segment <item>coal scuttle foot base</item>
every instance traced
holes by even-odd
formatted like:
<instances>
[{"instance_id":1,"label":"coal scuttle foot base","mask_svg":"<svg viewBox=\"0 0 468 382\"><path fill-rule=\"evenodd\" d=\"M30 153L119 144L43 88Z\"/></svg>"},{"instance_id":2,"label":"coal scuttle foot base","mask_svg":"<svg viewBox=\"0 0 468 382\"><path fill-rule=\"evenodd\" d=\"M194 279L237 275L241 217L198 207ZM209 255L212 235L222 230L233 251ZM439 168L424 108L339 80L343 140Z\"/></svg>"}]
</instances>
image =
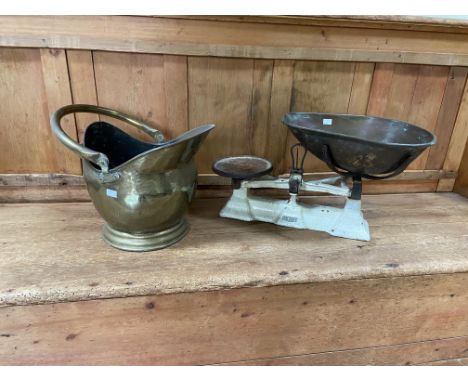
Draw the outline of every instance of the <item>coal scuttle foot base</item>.
<instances>
[{"instance_id":1,"label":"coal scuttle foot base","mask_svg":"<svg viewBox=\"0 0 468 382\"><path fill-rule=\"evenodd\" d=\"M189 226L186 220L182 219L179 223L168 229L156 233L136 234L132 234L116 230L107 224L103 226L102 234L105 241L112 246L121 250L138 252L145 251L150 251L164 248L172 245L184 238L189 230Z\"/></svg>"}]
</instances>

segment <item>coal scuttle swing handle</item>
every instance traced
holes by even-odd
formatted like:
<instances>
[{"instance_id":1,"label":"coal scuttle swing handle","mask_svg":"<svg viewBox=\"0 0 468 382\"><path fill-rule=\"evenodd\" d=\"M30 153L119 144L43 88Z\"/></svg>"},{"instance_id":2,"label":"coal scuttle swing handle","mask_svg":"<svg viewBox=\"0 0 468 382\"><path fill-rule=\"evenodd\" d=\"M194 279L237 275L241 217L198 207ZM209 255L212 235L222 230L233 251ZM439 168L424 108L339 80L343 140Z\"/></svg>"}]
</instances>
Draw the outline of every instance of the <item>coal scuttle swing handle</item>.
<instances>
[{"instance_id":1,"label":"coal scuttle swing handle","mask_svg":"<svg viewBox=\"0 0 468 382\"><path fill-rule=\"evenodd\" d=\"M82 112L99 114L104 115L124 121L136 127L140 130L154 138L157 143L163 143L165 140L163 133L144 123L135 119L131 116L121 112L112 109L99 106L83 104L76 104L62 107L52 114L50 121L53 132L64 145L84 159L89 161L99 166L104 176L109 175L109 159L105 154L88 148L83 145L76 142L69 137L62 128L60 124L61 119L68 114Z\"/></svg>"}]
</instances>

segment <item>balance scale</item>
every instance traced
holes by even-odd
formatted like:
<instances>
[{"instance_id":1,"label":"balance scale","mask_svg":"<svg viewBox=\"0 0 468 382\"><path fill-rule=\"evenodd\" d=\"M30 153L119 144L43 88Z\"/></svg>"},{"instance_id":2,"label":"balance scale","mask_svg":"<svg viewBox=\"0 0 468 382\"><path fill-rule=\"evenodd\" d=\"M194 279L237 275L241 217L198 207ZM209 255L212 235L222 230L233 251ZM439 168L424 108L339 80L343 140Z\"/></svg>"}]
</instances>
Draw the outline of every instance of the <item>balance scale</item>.
<instances>
[{"instance_id":1,"label":"balance scale","mask_svg":"<svg viewBox=\"0 0 468 382\"><path fill-rule=\"evenodd\" d=\"M361 210L362 178L375 179L384 179L399 174L426 148L435 143L435 137L429 132L416 126L403 122L374 117L339 114L305 113L288 113L282 120L300 142L291 147L292 167L288 178L276 178L268 175L272 169L272 164L266 159L250 155L227 157L213 162L213 171L219 175L232 178L233 194L220 212L221 217L247 221L261 221L292 228L322 231L334 236L350 239L366 241L370 240L369 226ZM304 171L304 160L308 150L326 163L338 175L324 179L305 181L303 177ZM313 205L300 203L300 192L316 192L346 197L343 209L324 205ZM250 195L249 189L286 189L289 193L289 200L283 200Z\"/></svg>"},{"instance_id":2,"label":"balance scale","mask_svg":"<svg viewBox=\"0 0 468 382\"><path fill-rule=\"evenodd\" d=\"M307 229L326 232L333 236L366 241L370 240L369 226L361 211L361 180L354 180L352 188L348 187L346 177L340 175L319 180L307 181L303 180L303 168L293 165L289 178L258 177L273 170L271 163L265 159L252 156L226 157L215 162L213 168L218 174L231 177L233 189L232 195L220 213L221 217L247 221L261 221L298 229ZM347 198L343 208L339 208L321 205L312 205L304 204L299 201L299 195L300 191L325 193ZM249 189L258 189L261 188L289 190L289 200L282 200L249 195ZM291 152L299 151L299 144L291 146Z\"/></svg>"}]
</instances>

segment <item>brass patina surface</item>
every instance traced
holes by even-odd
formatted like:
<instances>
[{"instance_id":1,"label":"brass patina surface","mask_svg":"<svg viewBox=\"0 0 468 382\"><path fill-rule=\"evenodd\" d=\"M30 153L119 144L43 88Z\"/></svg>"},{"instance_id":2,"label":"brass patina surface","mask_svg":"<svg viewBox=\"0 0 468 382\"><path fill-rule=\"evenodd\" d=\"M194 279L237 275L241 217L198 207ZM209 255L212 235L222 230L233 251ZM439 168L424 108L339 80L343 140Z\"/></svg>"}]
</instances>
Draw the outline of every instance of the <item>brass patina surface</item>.
<instances>
[{"instance_id":1,"label":"brass patina surface","mask_svg":"<svg viewBox=\"0 0 468 382\"><path fill-rule=\"evenodd\" d=\"M214 125L206 125L193 129L170 141L164 142L164 137L161 132L125 114L106 108L90 105L70 105L57 110L51 117L52 129L62 143L82 157L84 177L91 198L97 210L106 222L103 231L103 237L111 246L130 251L144 251L164 248L182 239L188 231L188 226L184 217L196 189L197 172L194 155L207 135ZM60 119L67 114L77 112L88 112L108 115L125 121L147 133L156 139L157 144L151 144L137 140L111 125L100 121L89 126L85 135L85 144L101 148L101 152L79 144L68 137L60 126ZM108 136L102 136L108 132Z\"/></svg>"},{"instance_id":2,"label":"brass patina surface","mask_svg":"<svg viewBox=\"0 0 468 382\"><path fill-rule=\"evenodd\" d=\"M347 114L299 112L291 112L284 115L283 122L303 146L318 158L324 161L331 169L339 174L357 176L370 179L382 179L398 175L427 148L436 143L436 137L431 132L406 122L378 117Z\"/></svg>"}]
</instances>

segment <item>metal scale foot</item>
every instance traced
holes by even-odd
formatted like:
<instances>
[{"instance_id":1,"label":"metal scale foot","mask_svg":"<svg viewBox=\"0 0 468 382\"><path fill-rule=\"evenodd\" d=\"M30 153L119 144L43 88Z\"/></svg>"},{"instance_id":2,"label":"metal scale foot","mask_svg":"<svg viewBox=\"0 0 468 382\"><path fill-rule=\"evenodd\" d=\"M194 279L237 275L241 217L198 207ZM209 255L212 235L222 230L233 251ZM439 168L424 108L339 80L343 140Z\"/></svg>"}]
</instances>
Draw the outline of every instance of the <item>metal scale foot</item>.
<instances>
[{"instance_id":1,"label":"metal scale foot","mask_svg":"<svg viewBox=\"0 0 468 382\"><path fill-rule=\"evenodd\" d=\"M351 189L346 183L347 177L341 175L314 181L303 181L303 165L306 153L305 149L299 165L299 156L300 144L291 146L291 153L293 164L289 178L276 178L265 175L271 172L272 166L268 160L253 156L247 156L229 157L218 160L213 165L213 169L217 174L232 178L233 194L220 213L221 217L247 221L261 221L298 229L306 229L326 232L333 236L366 241L370 241L369 227L361 211L361 197L362 187L360 177L353 177ZM346 197L346 201L343 208L320 205L311 205L302 203L298 200L300 191L306 191L319 192ZM249 189L263 188L284 189L289 191L289 200L283 200L249 195Z\"/></svg>"}]
</instances>

